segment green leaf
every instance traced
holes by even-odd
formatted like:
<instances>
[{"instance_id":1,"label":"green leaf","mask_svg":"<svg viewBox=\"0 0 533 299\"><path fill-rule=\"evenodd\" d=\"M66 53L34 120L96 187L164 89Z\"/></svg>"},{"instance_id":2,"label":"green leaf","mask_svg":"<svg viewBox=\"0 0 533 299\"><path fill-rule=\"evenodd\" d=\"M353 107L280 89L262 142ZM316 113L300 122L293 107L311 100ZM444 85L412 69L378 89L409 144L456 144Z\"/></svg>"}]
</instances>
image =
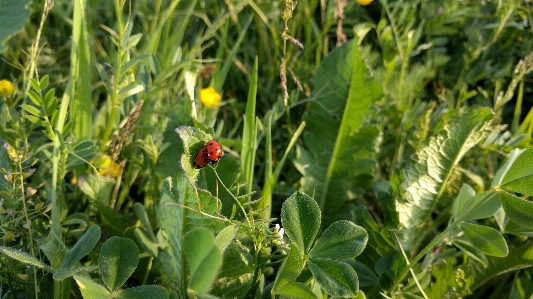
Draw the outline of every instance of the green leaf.
<instances>
[{"instance_id":1,"label":"green leaf","mask_svg":"<svg viewBox=\"0 0 533 299\"><path fill-rule=\"evenodd\" d=\"M310 258L308 261L308 265L315 279L323 290L332 296L347 297L351 297L357 295L359 284L357 275L354 269L344 262L340 261L318 258Z\"/></svg>"},{"instance_id":2,"label":"green leaf","mask_svg":"<svg viewBox=\"0 0 533 299\"><path fill-rule=\"evenodd\" d=\"M41 118L45 116L39 109L33 106L25 104L21 104L21 108L22 108L26 111L32 115L36 116L37 117Z\"/></svg>"},{"instance_id":3,"label":"green leaf","mask_svg":"<svg viewBox=\"0 0 533 299\"><path fill-rule=\"evenodd\" d=\"M277 295L284 296L288 298L303 299L316 299L318 298L312 291L309 287L302 283L298 282L294 282L285 285L276 292Z\"/></svg>"},{"instance_id":4,"label":"green leaf","mask_svg":"<svg viewBox=\"0 0 533 299\"><path fill-rule=\"evenodd\" d=\"M299 251L294 242L290 243L290 249L281 266L278 272L272 289L274 293L278 293L283 287L291 282L295 281L300 274L304 266L303 254Z\"/></svg>"},{"instance_id":5,"label":"green leaf","mask_svg":"<svg viewBox=\"0 0 533 299\"><path fill-rule=\"evenodd\" d=\"M40 96L40 95L35 92L36 91L30 90L28 92L28 96L31 101L38 107L44 106L43 105L43 101ZM31 80L32 84L36 81L35 80ZM35 84L37 84L36 82ZM34 87L35 89L35 86Z\"/></svg>"},{"instance_id":6,"label":"green leaf","mask_svg":"<svg viewBox=\"0 0 533 299\"><path fill-rule=\"evenodd\" d=\"M33 123L41 126L46 127L46 123L42 119L32 115L25 115L25 119L26 118Z\"/></svg>"},{"instance_id":7,"label":"green leaf","mask_svg":"<svg viewBox=\"0 0 533 299\"><path fill-rule=\"evenodd\" d=\"M370 187L370 178L376 166L375 156L378 151L379 131L375 126L365 126L366 118L372 114L374 103L382 97L382 88L379 81L371 77L358 49L357 40L352 40L331 52L321 63L312 79L314 90L309 106L303 117L307 125L303 138L306 147L297 146L297 158L294 165L302 175L301 184L301 191L314 196L322 212L323 225L327 226L337 220L350 218L351 203L355 192L363 192Z\"/></svg>"},{"instance_id":8,"label":"green leaf","mask_svg":"<svg viewBox=\"0 0 533 299\"><path fill-rule=\"evenodd\" d=\"M256 267L253 257L235 242L231 242L224 252L223 259L223 266L220 270L217 282L214 287L210 292L212 294L222 298L244 298L245 295L252 286L253 277Z\"/></svg>"},{"instance_id":9,"label":"green leaf","mask_svg":"<svg viewBox=\"0 0 533 299\"><path fill-rule=\"evenodd\" d=\"M484 138L489 131L488 125L493 113L489 108L481 108L464 114L453 120L441 131L431 137L428 145L423 147L418 151L414 160L410 161L402 171L404 180L400 185L404 191L402 199L397 201L397 208L403 229L402 240L405 250L410 250L412 243L416 241L418 236L422 235L420 230L425 228L422 224L430 216L448 185L448 180L455 167L467 152Z\"/></svg>"},{"instance_id":10,"label":"green leaf","mask_svg":"<svg viewBox=\"0 0 533 299\"><path fill-rule=\"evenodd\" d=\"M90 175L82 176L78 177L77 184L82 192L88 196L92 200L96 200L104 204L109 205L111 197L111 193L113 190L115 184L115 180L98 174L88 174Z\"/></svg>"},{"instance_id":11,"label":"green leaf","mask_svg":"<svg viewBox=\"0 0 533 299\"><path fill-rule=\"evenodd\" d=\"M351 266L356 272L358 276L359 284L361 287L372 286L377 284L378 282L378 278L374 272L362 263L354 260L346 260L342 261L344 262Z\"/></svg>"},{"instance_id":12,"label":"green leaf","mask_svg":"<svg viewBox=\"0 0 533 299\"><path fill-rule=\"evenodd\" d=\"M70 71L71 75L70 84L70 116L74 124L73 132L76 140L92 139L92 115L93 111L92 106L91 73L91 67L89 45L87 37L86 21L84 12L86 7L86 1L74 1L74 11L72 21L72 32L71 63Z\"/></svg>"},{"instance_id":13,"label":"green leaf","mask_svg":"<svg viewBox=\"0 0 533 299\"><path fill-rule=\"evenodd\" d=\"M76 281L82 294L84 299L109 299L110 292L102 285L95 282L91 279L87 277L75 275L74 278Z\"/></svg>"},{"instance_id":14,"label":"green leaf","mask_svg":"<svg viewBox=\"0 0 533 299\"><path fill-rule=\"evenodd\" d=\"M212 196L204 190L196 189L183 173L178 173L175 180L168 178L163 182L162 193L159 202L155 207L157 218L162 228L165 232L169 243L169 253L173 258L165 261L167 269L172 272L165 273L169 278L169 287L185 294L187 286L182 284L183 280L182 274L185 267L182 260L183 254L183 236L189 231L197 227L205 227L214 232L220 231L229 224L221 219L206 216L198 211L199 206L203 214L216 215L217 211L217 207L220 207L220 201ZM182 158L182 165L186 164L185 159L186 154Z\"/></svg>"},{"instance_id":15,"label":"green leaf","mask_svg":"<svg viewBox=\"0 0 533 299\"><path fill-rule=\"evenodd\" d=\"M254 171L255 163L255 159L257 148L256 141L257 143L257 129L258 131L256 116L256 99L258 84L257 82L258 78L258 59L256 55L251 80L249 87L245 115L244 115L241 155L241 181L246 182L246 193L252 193Z\"/></svg>"},{"instance_id":16,"label":"green leaf","mask_svg":"<svg viewBox=\"0 0 533 299\"><path fill-rule=\"evenodd\" d=\"M320 226L320 210L316 202L309 196L301 192L295 192L283 203L281 211L281 219L283 227L292 242L295 242L300 251L306 254L309 252Z\"/></svg>"},{"instance_id":17,"label":"green leaf","mask_svg":"<svg viewBox=\"0 0 533 299\"><path fill-rule=\"evenodd\" d=\"M466 184L463 185L459 193L452 206L452 214L455 219L460 219L464 221L487 218L493 216L501 206L500 199L498 193L491 191L482 192L476 195L474 189Z\"/></svg>"},{"instance_id":18,"label":"green leaf","mask_svg":"<svg viewBox=\"0 0 533 299\"><path fill-rule=\"evenodd\" d=\"M67 156L67 162L66 166L67 170L72 170L80 165L87 163L93 158L95 157L96 152L94 143L90 140L82 140L75 144L73 149L71 149L72 153ZM69 150L70 149L71 145L68 145Z\"/></svg>"},{"instance_id":19,"label":"green leaf","mask_svg":"<svg viewBox=\"0 0 533 299\"><path fill-rule=\"evenodd\" d=\"M533 228L533 203L517 197L504 191L500 193L501 197L502 203L503 208L507 216L515 223L523 227L529 228Z\"/></svg>"},{"instance_id":20,"label":"green leaf","mask_svg":"<svg viewBox=\"0 0 533 299\"><path fill-rule=\"evenodd\" d=\"M215 238L215 243L217 247L222 251L220 252L224 252L226 249L234 239L237 232L238 232L239 228L237 225L229 225L221 231L219 232Z\"/></svg>"},{"instance_id":21,"label":"green leaf","mask_svg":"<svg viewBox=\"0 0 533 299\"><path fill-rule=\"evenodd\" d=\"M0 23L0 53L4 52L6 49L5 45L11 36L16 34L22 31L31 14L31 9L29 8L30 0L2 0L0 3L0 20L3 20Z\"/></svg>"},{"instance_id":22,"label":"green leaf","mask_svg":"<svg viewBox=\"0 0 533 299\"><path fill-rule=\"evenodd\" d=\"M533 167L531 167L533 160L533 149L522 150L520 149L516 149L512 151L508 160L498 171L491 185L493 188L513 191L533 196Z\"/></svg>"},{"instance_id":23,"label":"green leaf","mask_svg":"<svg viewBox=\"0 0 533 299\"><path fill-rule=\"evenodd\" d=\"M26 264L35 266L39 268L43 269L49 272L53 273L55 270L49 266L32 256L24 252L8 247L0 246L0 252L11 258L19 261Z\"/></svg>"},{"instance_id":24,"label":"green leaf","mask_svg":"<svg viewBox=\"0 0 533 299\"><path fill-rule=\"evenodd\" d=\"M94 272L98 270L98 265L94 265L86 267L66 268L62 268L53 273L53 278L54 280L59 281L65 280L65 279L78 274L82 274L92 272Z\"/></svg>"},{"instance_id":25,"label":"green leaf","mask_svg":"<svg viewBox=\"0 0 533 299\"><path fill-rule=\"evenodd\" d=\"M118 237L110 237L102 246L98 259L98 263L102 280L107 287L111 290L114 291L123 285L133 272L137 266L139 259L139 251L135 243L131 239Z\"/></svg>"},{"instance_id":26,"label":"green leaf","mask_svg":"<svg viewBox=\"0 0 533 299\"><path fill-rule=\"evenodd\" d=\"M468 239L466 236L462 236L452 239L452 243L468 255L479 262L480 263L486 266L488 262L486 257L482 251L476 247L472 245L472 244Z\"/></svg>"},{"instance_id":27,"label":"green leaf","mask_svg":"<svg viewBox=\"0 0 533 299\"><path fill-rule=\"evenodd\" d=\"M198 176L199 170L195 168L194 160L199 150L205 146L208 141L212 139L212 136L199 129L193 127L185 126L179 126L175 131L181 139L183 144L184 152L180 159L182 168L185 172L188 177L195 178Z\"/></svg>"},{"instance_id":28,"label":"green leaf","mask_svg":"<svg viewBox=\"0 0 533 299\"><path fill-rule=\"evenodd\" d=\"M163 287L158 286L154 285L145 285L121 290L113 292L113 298L122 299L148 299L146 298L155 299L164 299L169 298L168 294Z\"/></svg>"},{"instance_id":29,"label":"green leaf","mask_svg":"<svg viewBox=\"0 0 533 299\"><path fill-rule=\"evenodd\" d=\"M67 253L63 262L62 268L69 268L79 261L91 251L96 245L100 239L101 233L101 228L97 225L91 225L85 233Z\"/></svg>"},{"instance_id":30,"label":"green leaf","mask_svg":"<svg viewBox=\"0 0 533 299\"><path fill-rule=\"evenodd\" d=\"M470 287L474 278L472 274L469 266L463 265L456 265L453 259L443 259L443 260L433 264L431 271L433 277L430 285L425 288L427 298L463 298L470 293Z\"/></svg>"},{"instance_id":31,"label":"green leaf","mask_svg":"<svg viewBox=\"0 0 533 299\"><path fill-rule=\"evenodd\" d=\"M217 277L218 271L222 263L222 255L219 248L215 245L213 233L209 230L205 228L197 228L187 233L184 238L183 249L188 262L190 275L189 280L189 288L201 294L204 294L208 292L216 277Z\"/></svg>"},{"instance_id":32,"label":"green leaf","mask_svg":"<svg viewBox=\"0 0 533 299\"><path fill-rule=\"evenodd\" d=\"M466 236L472 244L472 245L480 250L484 253L491 256L503 257L507 256L508 252L508 248L504 238L499 232L492 228L485 226L462 222L460 225L462 229Z\"/></svg>"},{"instance_id":33,"label":"green leaf","mask_svg":"<svg viewBox=\"0 0 533 299\"><path fill-rule=\"evenodd\" d=\"M486 284L487 281L501 274L522 269L528 268L533 266L533 242L529 242L520 247L511 249L505 258L497 257L488 257L488 267L485 267L481 264L474 263L472 278L474 276L474 282L470 290L473 292L481 286Z\"/></svg>"},{"instance_id":34,"label":"green leaf","mask_svg":"<svg viewBox=\"0 0 533 299\"><path fill-rule=\"evenodd\" d=\"M356 257L363 251L368 241L368 235L365 229L346 220L341 220L331 224L324 232L315 245L309 253L310 257L316 257L336 259L347 259Z\"/></svg>"},{"instance_id":35,"label":"green leaf","mask_svg":"<svg viewBox=\"0 0 533 299\"><path fill-rule=\"evenodd\" d=\"M121 101L125 99L130 96L132 96L141 92L144 91L144 86L140 84L136 83L131 83L122 89L120 91L118 95L118 100Z\"/></svg>"}]
</instances>

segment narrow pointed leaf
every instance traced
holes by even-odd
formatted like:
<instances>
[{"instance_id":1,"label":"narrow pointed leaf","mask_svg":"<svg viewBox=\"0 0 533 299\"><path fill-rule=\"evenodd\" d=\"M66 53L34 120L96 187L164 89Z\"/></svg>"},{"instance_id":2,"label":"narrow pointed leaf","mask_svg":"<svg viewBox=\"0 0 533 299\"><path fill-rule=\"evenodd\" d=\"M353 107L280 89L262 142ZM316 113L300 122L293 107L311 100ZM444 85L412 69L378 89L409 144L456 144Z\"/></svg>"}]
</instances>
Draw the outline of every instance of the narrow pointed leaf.
<instances>
[{"instance_id":1,"label":"narrow pointed leaf","mask_svg":"<svg viewBox=\"0 0 533 299\"><path fill-rule=\"evenodd\" d=\"M359 287L358 277L354 269L347 264L343 262L335 260L316 258L309 258L308 265L315 279L323 290L332 296L347 297L351 297L357 294Z\"/></svg>"},{"instance_id":2,"label":"narrow pointed leaf","mask_svg":"<svg viewBox=\"0 0 533 299\"><path fill-rule=\"evenodd\" d=\"M309 252L320 226L320 210L316 202L309 196L301 192L294 192L283 204L281 211L281 219L283 227L292 242L295 242L299 250L305 254Z\"/></svg>"},{"instance_id":3,"label":"narrow pointed leaf","mask_svg":"<svg viewBox=\"0 0 533 299\"><path fill-rule=\"evenodd\" d=\"M459 237L452 240L452 243L472 258L476 260L482 264L482 265L487 266L488 262L486 257L483 252L474 246L472 244L465 236L461 236L463 237Z\"/></svg>"},{"instance_id":4,"label":"narrow pointed leaf","mask_svg":"<svg viewBox=\"0 0 533 299\"><path fill-rule=\"evenodd\" d=\"M399 213L401 223L405 232L402 236L402 242L406 250L409 250L412 243L420 233L421 225L430 215L447 186L447 182L454 168L465 154L469 150L483 139L489 133L488 126L489 122L492 117L492 113L489 108L481 108L464 114L450 122L445 129L433 135L429 140L429 144L418 151L415 159L407 164L403 171L403 181L401 185L403 190L402 199L397 202L397 209Z\"/></svg>"},{"instance_id":5,"label":"narrow pointed leaf","mask_svg":"<svg viewBox=\"0 0 533 299\"><path fill-rule=\"evenodd\" d=\"M485 191L476 195L474 190L468 185L464 184L452 207L452 213L455 218L460 219L464 221L487 218L493 216L501 206L500 198L499 194L493 191Z\"/></svg>"},{"instance_id":6,"label":"narrow pointed leaf","mask_svg":"<svg viewBox=\"0 0 533 299\"><path fill-rule=\"evenodd\" d=\"M55 270L34 257L24 252L16 250L12 248L8 247L0 246L0 252L10 257L11 258L19 261L29 265L32 265L45 270L49 272L53 273Z\"/></svg>"},{"instance_id":7,"label":"narrow pointed leaf","mask_svg":"<svg viewBox=\"0 0 533 299\"><path fill-rule=\"evenodd\" d=\"M68 251L63 262L62 268L69 268L79 261L91 251L96 245L100 239L101 233L101 228L97 225L91 225L84 234L72 248L68 250Z\"/></svg>"},{"instance_id":8,"label":"narrow pointed leaf","mask_svg":"<svg viewBox=\"0 0 533 299\"><path fill-rule=\"evenodd\" d=\"M353 258L360 254L364 249L368 241L368 235L365 229L346 220L341 220L331 224L320 237L315 245L309 253L310 257L318 257L336 259L348 259Z\"/></svg>"},{"instance_id":9,"label":"narrow pointed leaf","mask_svg":"<svg viewBox=\"0 0 533 299\"><path fill-rule=\"evenodd\" d=\"M503 257L507 256L508 252L508 248L504 238L499 232L492 228L486 226L478 225L464 222L460 224L461 228L472 245L480 250L484 253L491 256Z\"/></svg>"}]
</instances>

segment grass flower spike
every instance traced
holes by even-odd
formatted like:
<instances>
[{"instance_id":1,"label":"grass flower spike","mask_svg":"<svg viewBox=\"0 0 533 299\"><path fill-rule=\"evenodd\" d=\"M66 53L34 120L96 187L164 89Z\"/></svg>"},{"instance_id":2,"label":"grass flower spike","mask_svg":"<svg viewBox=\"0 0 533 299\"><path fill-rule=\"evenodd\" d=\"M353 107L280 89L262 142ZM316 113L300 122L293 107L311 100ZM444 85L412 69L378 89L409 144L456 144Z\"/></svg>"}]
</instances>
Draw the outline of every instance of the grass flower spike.
<instances>
[{"instance_id":1,"label":"grass flower spike","mask_svg":"<svg viewBox=\"0 0 533 299\"><path fill-rule=\"evenodd\" d=\"M0 80L0 96L9 97L14 93L15 89L14 85L9 81L4 79L5 80Z\"/></svg>"},{"instance_id":2,"label":"grass flower spike","mask_svg":"<svg viewBox=\"0 0 533 299\"><path fill-rule=\"evenodd\" d=\"M209 107L214 107L218 106L221 98L221 95L212 87L208 87L200 90L200 100L204 106Z\"/></svg>"}]
</instances>

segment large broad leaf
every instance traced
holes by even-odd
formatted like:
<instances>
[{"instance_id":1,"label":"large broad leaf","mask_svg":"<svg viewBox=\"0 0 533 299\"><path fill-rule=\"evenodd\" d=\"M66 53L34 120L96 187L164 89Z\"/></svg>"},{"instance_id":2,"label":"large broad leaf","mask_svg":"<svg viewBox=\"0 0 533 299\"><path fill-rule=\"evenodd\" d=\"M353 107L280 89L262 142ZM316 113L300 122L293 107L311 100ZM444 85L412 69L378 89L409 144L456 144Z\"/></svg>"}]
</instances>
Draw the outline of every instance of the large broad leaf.
<instances>
[{"instance_id":1,"label":"large broad leaf","mask_svg":"<svg viewBox=\"0 0 533 299\"><path fill-rule=\"evenodd\" d=\"M375 168L376 162L374 158L378 141L379 131L376 127L364 126L367 116L371 114L373 103L382 97L382 89L379 81L371 77L358 49L356 39L331 52L323 61L313 77L314 92L304 117L307 127L303 137L306 149L297 146L297 158L294 165L302 175L301 190L308 194L313 194L322 211L323 225L327 226L337 220L350 218L349 211L351 210L347 203L356 193L360 193L369 188L369 177Z\"/></svg>"},{"instance_id":2,"label":"large broad leaf","mask_svg":"<svg viewBox=\"0 0 533 299\"><path fill-rule=\"evenodd\" d=\"M365 229L346 220L341 220L336 222L335 222L327 228L309 253L310 257L317 257L335 259L346 259L353 258L360 254L364 249L368 241L368 235Z\"/></svg>"},{"instance_id":3,"label":"large broad leaf","mask_svg":"<svg viewBox=\"0 0 533 299\"><path fill-rule=\"evenodd\" d=\"M453 120L441 131L433 135L429 140L429 144L418 151L414 160L409 162L402 172L403 178L401 185L403 192L401 200L397 201L397 209L399 213L400 222L405 231L401 238L406 250L409 250L413 242L421 235L419 230L423 229L420 225L429 217L436 205L439 198L444 192L449 178L454 168L465 154L469 150L484 138L488 132L488 122L492 117L492 113L489 108L481 108L465 114Z\"/></svg>"},{"instance_id":4,"label":"large broad leaf","mask_svg":"<svg viewBox=\"0 0 533 299\"><path fill-rule=\"evenodd\" d=\"M533 149L524 150L516 149L512 151L508 160L500 169L497 173L492 183L492 188L500 188L533 196Z\"/></svg>"},{"instance_id":5,"label":"large broad leaf","mask_svg":"<svg viewBox=\"0 0 533 299\"><path fill-rule=\"evenodd\" d=\"M27 6L32 2L28 0L0 0L0 20L2 20L0 23L0 53L2 53L5 49L4 45L7 41L9 37L23 30L24 26L28 19L32 11Z\"/></svg>"},{"instance_id":6,"label":"large broad leaf","mask_svg":"<svg viewBox=\"0 0 533 299\"><path fill-rule=\"evenodd\" d=\"M184 240L184 252L188 262L190 275L189 282L189 288L201 294L207 293L216 278L218 271L222 263L222 255L220 250L215 244L213 233L207 229L203 228L198 228L186 233Z\"/></svg>"},{"instance_id":7,"label":"large broad leaf","mask_svg":"<svg viewBox=\"0 0 533 299\"><path fill-rule=\"evenodd\" d=\"M181 174L174 180L167 178L163 183L163 188L160 201L156 208L157 217L161 225L161 227L166 233L169 244L169 252L174 258L165 262L167 263L167 277L172 280L168 282L174 290L179 290L186 294L187 285L183 285L183 279L182 275L184 267L183 254L183 238L185 233L196 227L205 227L214 232L222 230L227 224L227 222L208 215L216 215L217 210L220 206L219 200L213 197L207 192L203 190L196 189L188 178ZM169 273L168 269L174 269Z\"/></svg>"},{"instance_id":8,"label":"large broad leaf","mask_svg":"<svg viewBox=\"0 0 533 299\"><path fill-rule=\"evenodd\" d=\"M312 198L305 194L297 191L288 199L284 202L281 211L281 220L284 228L291 241L295 243L299 250L304 254L308 253L312 245L320 227L320 211L316 203Z\"/></svg>"}]
</instances>

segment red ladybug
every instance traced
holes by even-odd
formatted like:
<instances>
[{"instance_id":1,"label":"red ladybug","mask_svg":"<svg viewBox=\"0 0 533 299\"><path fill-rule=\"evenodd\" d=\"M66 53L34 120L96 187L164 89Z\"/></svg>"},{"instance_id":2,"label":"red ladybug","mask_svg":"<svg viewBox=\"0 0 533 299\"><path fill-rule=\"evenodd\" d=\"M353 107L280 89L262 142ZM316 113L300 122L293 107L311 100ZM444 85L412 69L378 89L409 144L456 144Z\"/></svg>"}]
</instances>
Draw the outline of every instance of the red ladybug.
<instances>
[{"instance_id":1,"label":"red ladybug","mask_svg":"<svg viewBox=\"0 0 533 299\"><path fill-rule=\"evenodd\" d=\"M223 154L220 144L213 140L209 140L205 147L207 151L207 157L209 161L207 162L211 163L214 163L218 161L219 161Z\"/></svg>"},{"instance_id":2,"label":"red ladybug","mask_svg":"<svg viewBox=\"0 0 533 299\"><path fill-rule=\"evenodd\" d=\"M208 148L204 147L203 148L199 150L195 158L195 167L197 168L201 168L207 165L209 161L208 156L207 149Z\"/></svg>"}]
</instances>

